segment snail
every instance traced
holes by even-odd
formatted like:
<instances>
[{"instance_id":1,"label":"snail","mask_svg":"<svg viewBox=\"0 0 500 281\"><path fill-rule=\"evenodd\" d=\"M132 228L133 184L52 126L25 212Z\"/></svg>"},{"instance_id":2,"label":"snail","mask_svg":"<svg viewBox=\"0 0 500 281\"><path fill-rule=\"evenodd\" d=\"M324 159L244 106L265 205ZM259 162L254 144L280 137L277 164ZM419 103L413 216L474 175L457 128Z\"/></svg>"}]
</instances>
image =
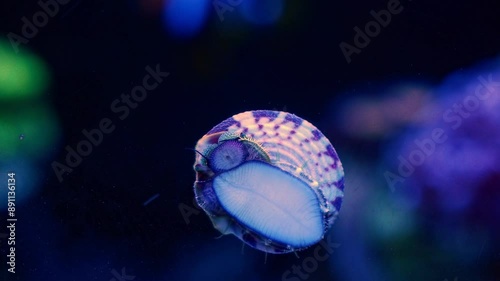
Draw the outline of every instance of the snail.
<instances>
[{"instance_id":1,"label":"snail","mask_svg":"<svg viewBox=\"0 0 500 281\"><path fill-rule=\"evenodd\" d=\"M328 139L311 123L291 113L267 110L255 110L237 114L216 125L197 142L195 162L193 167L196 174L194 189L197 204L207 213L215 228L223 234L233 234L249 246L267 253L282 254L305 249L319 242L331 227L339 212L342 203L344 184L344 171L338 155Z\"/></svg>"}]
</instances>

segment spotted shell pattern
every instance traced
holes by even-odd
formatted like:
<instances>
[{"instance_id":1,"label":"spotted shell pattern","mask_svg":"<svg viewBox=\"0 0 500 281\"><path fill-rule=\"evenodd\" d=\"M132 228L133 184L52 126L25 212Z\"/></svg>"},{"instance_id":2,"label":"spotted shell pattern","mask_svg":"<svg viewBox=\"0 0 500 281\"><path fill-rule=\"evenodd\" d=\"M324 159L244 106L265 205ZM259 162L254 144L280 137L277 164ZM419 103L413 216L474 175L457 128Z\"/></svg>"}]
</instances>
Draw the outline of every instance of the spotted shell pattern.
<instances>
[{"instance_id":1,"label":"spotted shell pattern","mask_svg":"<svg viewBox=\"0 0 500 281\"><path fill-rule=\"evenodd\" d=\"M270 253L286 253L301 250L272 240L250 229L231 216L218 204L216 195L211 192L209 187L210 181L216 174L210 168L205 157L225 139L240 138L251 142L264 151L264 155L268 156L271 164L305 182L316 194L323 215L324 233L330 228L339 212L343 198L344 178L344 173L342 165L335 150L327 138L311 123L293 114L285 112L264 110L242 112L227 119L214 127L198 141L195 149L199 152L196 156L194 167L196 174L196 180L194 187L197 202L209 216L215 228L223 234L233 234L252 247Z\"/></svg>"}]
</instances>

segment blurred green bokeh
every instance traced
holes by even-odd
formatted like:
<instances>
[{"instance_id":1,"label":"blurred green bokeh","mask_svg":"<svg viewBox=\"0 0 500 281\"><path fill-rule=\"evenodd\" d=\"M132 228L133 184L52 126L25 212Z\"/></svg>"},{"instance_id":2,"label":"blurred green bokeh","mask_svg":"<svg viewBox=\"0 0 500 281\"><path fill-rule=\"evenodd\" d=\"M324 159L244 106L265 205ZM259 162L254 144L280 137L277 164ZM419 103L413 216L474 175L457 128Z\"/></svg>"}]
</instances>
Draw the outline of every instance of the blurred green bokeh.
<instances>
[{"instance_id":1,"label":"blurred green bokeh","mask_svg":"<svg viewBox=\"0 0 500 281\"><path fill-rule=\"evenodd\" d=\"M21 49L17 54L8 41L0 38L0 101L14 101L27 99L39 96L45 91L49 83L49 73L46 64L38 57L25 49Z\"/></svg>"},{"instance_id":2,"label":"blurred green bokeh","mask_svg":"<svg viewBox=\"0 0 500 281\"><path fill-rule=\"evenodd\" d=\"M43 100L42 96L48 88L50 77L49 69L41 58L26 49L21 49L16 53L8 41L0 38L0 160L6 160L19 157L37 158L46 155L47 150L59 137L58 123L53 111Z\"/></svg>"},{"instance_id":3,"label":"blurred green bokeh","mask_svg":"<svg viewBox=\"0 0 500 281\"><path fill-rule=\"evenodd\" d=\"M26 156L32 158L38 158L47 154L47 149L55 143L59 137L59 130L57 118L54 114L52 109L42 103L30 103L13 106L7 109L4 108L0 114L0 159L4 159L13 157Z\"/></svg>"}]
</instances>

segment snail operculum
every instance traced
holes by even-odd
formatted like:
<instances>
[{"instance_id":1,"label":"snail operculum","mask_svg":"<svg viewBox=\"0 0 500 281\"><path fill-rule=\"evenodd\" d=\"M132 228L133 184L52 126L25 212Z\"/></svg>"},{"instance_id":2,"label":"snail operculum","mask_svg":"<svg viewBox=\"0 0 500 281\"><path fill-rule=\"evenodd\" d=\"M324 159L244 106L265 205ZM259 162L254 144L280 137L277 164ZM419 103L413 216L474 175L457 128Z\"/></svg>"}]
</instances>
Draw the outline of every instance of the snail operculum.
<instances>
[{"instance_id":1,"label":"snail operculum","mask_svg":"<svg viewBox=\"0 0 500 281\"><path fill-rule=\"evenodd\" d=\"M259 160L267 163L271 163L271 159L268 153L260 143L242 133L228 132L220 133L217 143L209 146L205 149L204 154L208 160L206 164L211 169L214 174L218 174L236 167L249 160Z\"/></svg>"}]
</instances>

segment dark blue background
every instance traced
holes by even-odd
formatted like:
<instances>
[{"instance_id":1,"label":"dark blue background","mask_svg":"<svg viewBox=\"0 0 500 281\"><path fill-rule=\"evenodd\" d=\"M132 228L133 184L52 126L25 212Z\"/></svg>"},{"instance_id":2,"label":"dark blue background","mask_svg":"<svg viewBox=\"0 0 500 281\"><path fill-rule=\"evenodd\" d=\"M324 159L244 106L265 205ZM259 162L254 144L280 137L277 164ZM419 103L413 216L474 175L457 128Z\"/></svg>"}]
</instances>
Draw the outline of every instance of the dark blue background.
<instances>
[{"instance_id":1,"label":"dark blue background","mask_svg":"<svg viewBox=\"0 0 500 281\"><path fill-rule=\"evenodd\" d=\"M385 8L388 1L322 1L312 2L288 1L285 8L300 6L286 23L260 27L248 25L238 32L228 33L211 5L204 28L193 38L181 39L166 32L159 9L145 12L140 1L90 1L74 0L65 6L26 46L46 61L52 74L52 82L46 94L60 122L62 135L57 144L49 148L51 154L37 169L42 176L40 192L21 205L17 211L21 221L17 230L18 272L14 277L1 267L3 280L111 280L113 268L119 272L123 268L137 280L281 280L283 272L302 261L293 255L277 256L268 255L266 264L264 254L249 248L241 254L239 240L233 237L213 238L219 235L205 214L192 215L188 225L179 210L180 204L192 206L194 173L192 169L195 153L184 148L193 148L197 140L222 120L243 111L257 109L287 110L309 121L326 133L338 151L361 156L360 163L376 163L380 156L380 141L354 141L345 136L332 124L331 111L339 100L362 93L381 97L378 84L392 81L420 79L435 85L450 73L497 56L500 49L500 19L497 1L401 1L404 9L367 47L348 65L338 45L343 41L352 44L355 26L364 26L371 18L369 11ZM415 280L416 271L428 272L433 280L472 280L499 280L499 251L493 249L472 268L470 263L458 264L444 261L433 268L416 264L392 276L400 252L391 251L399 241L378 247L388 250L368 258L380 262L374 272L391 280ZM62 161L66 154L65 145L74 146L83 139L81 130L97 128L101 118L111 118L117 128L60 183L51 166L52 161ZM110 109L111 102L141 82L147 65L158 65L171 75L121 122ZM335 265L364 271L365 280L379 280L352 257L340 254L321 265L309 280L353 280L361 278L336 269ZM35 1L5 1L1 3L0 33L20 32L22 16L31 15L40 8ZM436 254L432 245L425 250L403 248L425 258ZM159 197L147 205L142 204L156 193ZM349 246L338 235L335 240L345 248ZM312 255L312 250L299 253L302 258ZM355 198L346 196L345 200L356 206ZM380 173L366 177L381 179ZM479 251L471 250L469 255L479 255Z\"/></svg>"}]
</instances>

